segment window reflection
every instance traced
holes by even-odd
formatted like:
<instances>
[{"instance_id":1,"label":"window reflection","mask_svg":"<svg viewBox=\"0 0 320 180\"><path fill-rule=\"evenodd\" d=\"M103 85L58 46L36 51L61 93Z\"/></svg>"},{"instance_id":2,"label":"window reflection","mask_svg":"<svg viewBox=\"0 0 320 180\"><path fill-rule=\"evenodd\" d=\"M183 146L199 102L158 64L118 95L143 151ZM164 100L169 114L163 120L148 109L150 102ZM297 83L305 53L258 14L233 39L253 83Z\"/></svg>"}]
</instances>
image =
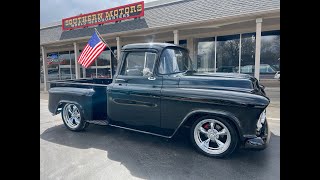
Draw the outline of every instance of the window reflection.
<instances>
[{"instance_id":1,"label":"window reflection","mask_svg":"<svg viewBox=\"0 0 320 180\"><path fill-rule=\"evenodd\" d=\"M277 71L280 71L280 31L268 31L266 32L262 32L261 40L261 44L260 71L260 78L263 79L272 79Z\"/></svg>"},{"instance_id":2,"label":"window reflection","mask_svg":"<svg viewBox=\"0 0 320 180\"><path fill-rule=\"evenodd\" d=\"M69 51L65 51L67 52L59 52L59 79L62 80L71 79L71 66L70 55Z\"/></svg>"},{"instance_id":3,"label":"window reflection","mask_svg":"<svg viewBox=\"0 0 320 180\"><path fill-rule=\"evenodd\" d=\"M117 49L113 47L111 47L111 48L113 52L111 55L112 64L111 62L112 66L111 70L112 68L112 77L114 75L117 69L118 61L116 57L113 55L117 55Z\"/></svg>"},{"instance_id":4,"label":"window reflection","mask_svg":"<svg viewBox=\"0 0 320 180\"><path fill-rule=\"evenodd\" d=\"M48 71L48 75L47 77L48 81L55 80L59 80L59 53L48 53L47 56L47 63Z\"/></svg>"},{"instance_id":5,"label":"window reflection","mask_svg":"<svg viewBox=\"0 0 320 180\"><path fill-rule=\"evenodd\" d=\"M237 72L237 67L239 67L239 43L240 35L230 35L228 36L221 36L217 37L217 71L215 72L233 73Z\"/></svg>"},{"instance_id":6,"label":"window reflection","mask_svg":"<svg viewBox=\"0 0 320 180\"><path fill-rule=\"evenodd\" d=\"M43 71L43 64L42 55L40 52L40 83L43 83L44 82L43 75L44 71L43 73L44 69Z\"/></svg>"},{"instance_id":7,"label":"window reflection","mask_svg":"<svg viewBox=\"0 0 320 180\"><path fill-rule=\"evenodd\" d=\"M96 70L95 66L93 67L91 66L85 69L86 73L86 78L96 78Z\"/></svg>"},{"instance_id":8,"label":"window reflection","mask_svg":"<svg viewBox=\"0 0 320 180\"><path fill-rule=\"evenodd\" d=\"M75 56L74 51L70 51L70 55L71 65L71 69L70 67L71 71L71 79L75 79L76 78L75 69Z\"/></svg>"},{"instance_id":9,"label":"window reflection","mask_svg":"<svg viewBox=\"0 0 320 180\"><path fill-rule=\"evenodd\" d=\"M75 56L74 51L64 51L62 52L56 52L48 53L47 56L48 77L48 81L55 80L76 79L75 64ZM117 59L112 55L109 49L102 52L92 65L86 69L80 65L80 77L85 78L111 78L111 59L113 60L114 72L117 65ZM40 53L40 81L43 82L44 78L42 67L42 58ZM86 73L86 77L83 76L83 71L87 72ZM116 48L112 48L114 51L116 54ZM81 49L79 52L79 57L81 54Z\"/></svg>"},{"instance_id":10,"label":"window reflection","mask_svg":"<svg viewBox=\"0 0 320 180\"><path fill-rule=\"evenodd\" d=\"M234 35L222 36L218 36L216 40L216 53L215 50L215 38L201 38L196 41L197 43L197 58L194 62L194 69L200 72L214 72L239 73L244 73L254 75L255 62L256 40L256 32L248 33L241 34L241 53L240 50L240 34ZM275 31L270 31L262 32L261 41L260 68L260 79L273 79L275 74L280 71L280 30ZM239 57L241 54L241 58L239 63ZM216 64L216 72L214 66ZM216 56L216 63L215 61L215 54Z\"/></svg>"},{"instance_id":11,"label":"window reflection","mask_svg":"<svg viewBox=\"0 0 320 180\"><path fill-rule=\"evenodd\" d=\"M87 68L86 69L86 78L111 78L111 58L111 54L110 50L106 50L102 52L92 64L92 65Z\"/></svg>"},{"instance_id":12,"label":"window reflection","mask_svg":"<svg viewBox=\"0 0 320 180\"><path fill-rule=\"evenodd\" d=\"M256 40L255 42L256 37L255 33L247 33L241 35L241 56L240 69L240 73L245 73L253 75L254 66L255 62L255 46ZM239 72L238 69L237 67L237 72Z\"/></svg>"},{"instance_id":13,"label":"window reflection","mask_svg":"<svg viewBox=\"0 0 320 180\"><path fill-rule=\"evenodd\" d=\"M215 72L215 38L200 38L202 39L198 39L197 54L197 56L196 63L194 63L198 72Z\"/></svg>"},{"instance_id":14,"label":"window reflection","mask_svg":"<svg viewBox=\"0 0 320 180\"><path fill-rule=\"evenodd\" d=\"M110 50L106 50L102 52L97 59L97 73L96 77L99 78L111 78L111 52Z\"/></svg>"}]
</instances>

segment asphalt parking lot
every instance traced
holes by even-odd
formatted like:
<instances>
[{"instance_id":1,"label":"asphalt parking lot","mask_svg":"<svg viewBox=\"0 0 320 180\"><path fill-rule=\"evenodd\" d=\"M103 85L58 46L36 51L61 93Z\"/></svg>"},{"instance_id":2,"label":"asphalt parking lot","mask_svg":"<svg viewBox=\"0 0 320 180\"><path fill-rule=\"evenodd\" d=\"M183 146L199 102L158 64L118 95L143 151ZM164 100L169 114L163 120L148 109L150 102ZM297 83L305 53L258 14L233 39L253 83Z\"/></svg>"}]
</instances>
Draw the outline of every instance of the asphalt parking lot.
<instances>
[{"instance_id":1,"label":"asphalt parking lot","mask_svg":"<svg viewBox=\"0 0 320 180\"><path fill-rule=\"evenodd\" d=\"M40 93L40 178L43 179L247 179L280 179L280 129L278 135L275 135L281 124L276 121L277 126L270 124L273 133L271 138L269 147L263 151L239 150L226 159L215 159L204 156L196 152L191 145L187 136L184 132L179 133L176 137L170 140L158 137L105 126L90 125L84 132L72 132L66 129L63 124L60 115L55 116L51 116L48 110L47 105L46 95Z\"/></svg>"}]
</instances>

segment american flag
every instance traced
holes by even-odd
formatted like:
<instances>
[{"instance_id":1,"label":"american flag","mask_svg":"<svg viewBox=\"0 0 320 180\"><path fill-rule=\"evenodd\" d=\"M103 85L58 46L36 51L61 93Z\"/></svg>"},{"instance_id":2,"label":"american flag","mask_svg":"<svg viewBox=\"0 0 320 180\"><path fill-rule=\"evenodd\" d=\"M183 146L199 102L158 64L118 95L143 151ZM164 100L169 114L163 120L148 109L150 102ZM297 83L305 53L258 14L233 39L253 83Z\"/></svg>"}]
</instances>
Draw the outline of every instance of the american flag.
<instances>
[{"instance_id":1,"label":"american flag","mask_svg":"<svg viewBox=\"0 0 320 180\"><path fill-rule=\"evenodd\" d=\"M101 40L96 31L95 31L82 52L79 57L78 60L79 63L86 68L90 66L94 61L101 53L106 47L106 44Z\"/></svg>"}]
</instances>

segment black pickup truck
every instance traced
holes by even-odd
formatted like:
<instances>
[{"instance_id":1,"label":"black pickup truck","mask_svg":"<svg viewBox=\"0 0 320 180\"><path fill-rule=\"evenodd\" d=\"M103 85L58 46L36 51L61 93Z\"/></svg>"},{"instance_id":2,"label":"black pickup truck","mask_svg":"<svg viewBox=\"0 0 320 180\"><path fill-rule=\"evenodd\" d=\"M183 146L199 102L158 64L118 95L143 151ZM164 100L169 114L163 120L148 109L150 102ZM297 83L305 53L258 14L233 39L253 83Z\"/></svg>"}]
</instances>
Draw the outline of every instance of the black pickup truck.
<instances>
[{"instance_id":1,"label":"black pickup truck","mask_svg":"<svg viewBox=\"0 0 320 180\"><path fill-rule=\"evenodd\" d=\"M141 43L137 44L130 44L123 47L117 69L113 79L99 79L95 78L55 81L50 82L49 97L49 111L54 115L61 113L63 122L67 128L73 131L81 131L91 123L111 126L167 138L173 137L181 127L188 127L190 131L190 138L195 148L206 155L216 157L223 157L229 155L238 147L264 149L269 142L270 134L266 117L266 108L270 102L264 91L264 87L258 83L257 79L246 74L228 73L199 73L194 71L187 49L173 44L163 43Z\"/></svg>"}]
</instances>

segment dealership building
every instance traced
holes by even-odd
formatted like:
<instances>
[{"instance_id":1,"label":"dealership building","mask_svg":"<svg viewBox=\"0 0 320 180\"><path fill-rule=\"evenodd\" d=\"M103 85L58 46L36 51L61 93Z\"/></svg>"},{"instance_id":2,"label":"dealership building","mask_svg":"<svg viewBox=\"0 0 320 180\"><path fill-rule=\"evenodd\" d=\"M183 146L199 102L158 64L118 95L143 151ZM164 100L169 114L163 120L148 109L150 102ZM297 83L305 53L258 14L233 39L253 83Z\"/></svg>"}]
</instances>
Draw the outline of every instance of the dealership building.
<instances>
[{"instance_id":1,"label":"dealership building","mask_svg":"<svg viewBox=\"0 0 320 180\"><path fill-rule=\"evenodd\" d=\"M40 26L40 85L44 86L44 91L48 91L48 81L61 79L96 78L111 78L115 71L122 46L133 43L154 42L164 42L173 43L188 48L194 69L200 72L212 72L245 73L253 75L261 81L275 81L274 76L280 69L280 0L159 0L147 3L138 2L135 9L131 9L131 5L112 8L114 14L105 15L110 19L104 18L104 23L83 24L80 20L86 20L92 13L64 19L58 22ZM105 49L88 69L83 67L76 61L96 28L110 47ZM114 11L123 8L123 14L120 19L120 11ZM103 10L98 12L106 14L112 11ZM126 16L125 12L127 6L129 10Z\"/></svg>"}]
</instances>

